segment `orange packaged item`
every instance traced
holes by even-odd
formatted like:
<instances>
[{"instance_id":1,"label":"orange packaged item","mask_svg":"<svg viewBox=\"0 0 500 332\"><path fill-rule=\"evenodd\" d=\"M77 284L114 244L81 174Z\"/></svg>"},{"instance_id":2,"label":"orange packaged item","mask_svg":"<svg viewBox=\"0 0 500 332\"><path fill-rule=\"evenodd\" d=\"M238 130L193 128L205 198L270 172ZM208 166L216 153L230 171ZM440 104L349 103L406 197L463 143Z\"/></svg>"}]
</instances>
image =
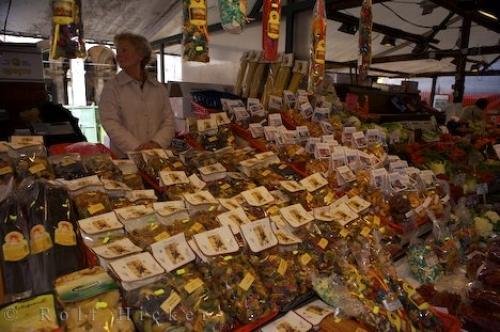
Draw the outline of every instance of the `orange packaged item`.
<instances>
[{"instance_id":1,"label":"orange packaged item","mask_svg":"<svg viewBox=\"0 0 500 332\"><path fill-rule=\"evenodd\" d=\"M316 92L323 82L325 75L325 66L326 44L326 17L324 0L317 0L314 9L312 28L312 42L310 52L310 65L308 85L308 90L312 93Z\"/></svg>"}]
</instances>

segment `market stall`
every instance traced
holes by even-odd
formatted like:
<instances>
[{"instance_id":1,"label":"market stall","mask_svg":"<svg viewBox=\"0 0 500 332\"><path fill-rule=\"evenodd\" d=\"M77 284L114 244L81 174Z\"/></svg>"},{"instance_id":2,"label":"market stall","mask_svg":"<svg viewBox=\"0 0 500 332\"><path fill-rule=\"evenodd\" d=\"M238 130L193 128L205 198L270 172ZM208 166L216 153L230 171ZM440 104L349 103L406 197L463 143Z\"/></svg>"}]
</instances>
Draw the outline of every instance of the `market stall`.
<instances>
[{"instance_id":1,"label":"market stall","mask_svg":"<svg viewBox=\"0 0 500 332\"><path fill-rule=\"evenodd\" d=\"M499 214L500 156L497 128L493 125L464 128L460 136L447 133L437 122L435 110L425 106L411 81L389 88L372 84L372 46L372 32L385 28L373 22L373 0L359 1L359 58L356 62L356 84L338 83L328 72L328 17L350 22L347 14L331 10L331 1L282 3L278 0L258 2L249 12L245 1L219 1L221 26L210 27L208 1L182 0L182 34L160 42L163 52L166 42L183 42L183 60L209 63L209 35L215 28L236 34L247 28L248 16L262 21L262 49L242 52L232 86L170 83L167 90L173 103L177 134L169 148L146 148L128 152L121 160L103 145L80 142L54 145L47 133L28 129L31 135L13 135L0 144L0 216L1 270L0 331L266 331L498 331L500 327L500 218ZM82 52L81 30L70 30L75 23L81 28L81 12L59 1L60 9L54 17L52 54L70 57ZM286 37L286 53L280 51L281 17L294 24L293 16L307 9L313 11L308 26L307 57L294 52L293 41ZM69 29L77 39L71 49L60 47L68 36L57 32ZM424 36L428 46L437 34ZM455 92L463 95L463 83Z\"/></svg>"}]
</instances>

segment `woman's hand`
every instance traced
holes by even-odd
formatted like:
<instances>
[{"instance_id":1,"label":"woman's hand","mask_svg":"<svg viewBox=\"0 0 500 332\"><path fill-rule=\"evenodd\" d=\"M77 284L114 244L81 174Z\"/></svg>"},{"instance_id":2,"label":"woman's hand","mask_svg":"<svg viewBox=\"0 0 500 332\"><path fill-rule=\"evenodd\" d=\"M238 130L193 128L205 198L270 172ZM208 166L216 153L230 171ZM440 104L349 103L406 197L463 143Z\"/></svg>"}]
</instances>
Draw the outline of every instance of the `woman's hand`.
<instances>
[{"instance_id":1,"label":"woman's hand","mask_svg":"<svg viewBox=\"0 0 500 332\"><path fill-rule=\"evenodd\" d=\"M144 143L139 146L136 150L137 151L150 149L161 148L160 144L157 144L159 143L153 141L149 141L149 142Z\"/></svg>"}]
</instances>

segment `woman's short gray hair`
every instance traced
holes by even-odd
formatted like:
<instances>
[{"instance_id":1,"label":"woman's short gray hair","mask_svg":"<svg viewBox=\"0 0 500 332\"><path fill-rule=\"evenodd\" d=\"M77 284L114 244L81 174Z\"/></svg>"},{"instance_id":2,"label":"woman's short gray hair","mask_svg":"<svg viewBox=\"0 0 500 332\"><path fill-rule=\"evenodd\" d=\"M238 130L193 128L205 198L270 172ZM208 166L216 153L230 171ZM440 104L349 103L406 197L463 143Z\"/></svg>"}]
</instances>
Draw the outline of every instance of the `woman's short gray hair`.
<instances>
[{"instance_id":1,"label":"woman's short gray hair","mask_svg":"<svg viewBox=\"0 0 500 332\"><path fill-rule=\"evenodd\" d=\"M120 42L127 41L132 44L135 49L143 56L143 60L141 61L141 65L143 68L150 62L152 54L152 49L150 44L146 38L140 35L135 34L127 32L122 33L118 34L114 37L114 43L116 47Z\"/></svg>"}]
</instances>

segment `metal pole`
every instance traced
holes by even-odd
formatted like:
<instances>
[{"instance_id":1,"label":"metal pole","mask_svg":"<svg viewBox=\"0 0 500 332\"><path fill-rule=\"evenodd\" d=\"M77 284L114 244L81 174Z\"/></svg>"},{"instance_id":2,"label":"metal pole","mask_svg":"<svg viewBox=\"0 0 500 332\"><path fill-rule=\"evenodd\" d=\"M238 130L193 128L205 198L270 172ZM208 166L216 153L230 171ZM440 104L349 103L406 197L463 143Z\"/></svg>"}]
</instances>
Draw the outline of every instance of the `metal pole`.
<instances>
[{"instance_id":1,"label":"metal pole","mask_svg":"<svg viewBox=\"0 0 500 332\"><path fill-rule=\"evenodd\" d=\"M436 89L437 77L435 76L433 77L432 78L432 84L430 98L430 106L433 107L434 98L435 98Z\"/></svg>"},{"instance_id":2,"label":"metal pole","mask_svg":"<svg viewBox=\"0 0 500 332\"><path fill-rule=\"evenodd\" d=\"M286 17L286 24L285 45L285 53L293 53L294 51L294 29L295 13L294 11L290 11L290 12ZM289 3L293 3L295 1L291 0L289 2Z\"/></svg>"},{"instance_id":3,"label":"metal pole","mask_svg":"<svg viewBox=\"0 0 500 332\"><path fill-rule=\"evenodd\" d=\"M162 42L160 50L160 77L161 83L165 83L165 60L164 58L165 54L164 49L164 45Z\"/></svg>"},{"instance_id":4,"label":"metal pole","mask_svg":"<svg viewBox=\"0 0 500 332\"><path fill-rule=\"evenodd\" d=\"M457 61L456 70L454 90L453 95L454 96L453 103L461 103L463 99L464 94L465 82L465 74L467 61L466 60L466 55L460 55L456 57ZM461 35L460 40L460 49L467 49L469 44L470 33L471 25L471 19L468 17L464 17L463 19Z\"/></svg>"}]
</instances>

